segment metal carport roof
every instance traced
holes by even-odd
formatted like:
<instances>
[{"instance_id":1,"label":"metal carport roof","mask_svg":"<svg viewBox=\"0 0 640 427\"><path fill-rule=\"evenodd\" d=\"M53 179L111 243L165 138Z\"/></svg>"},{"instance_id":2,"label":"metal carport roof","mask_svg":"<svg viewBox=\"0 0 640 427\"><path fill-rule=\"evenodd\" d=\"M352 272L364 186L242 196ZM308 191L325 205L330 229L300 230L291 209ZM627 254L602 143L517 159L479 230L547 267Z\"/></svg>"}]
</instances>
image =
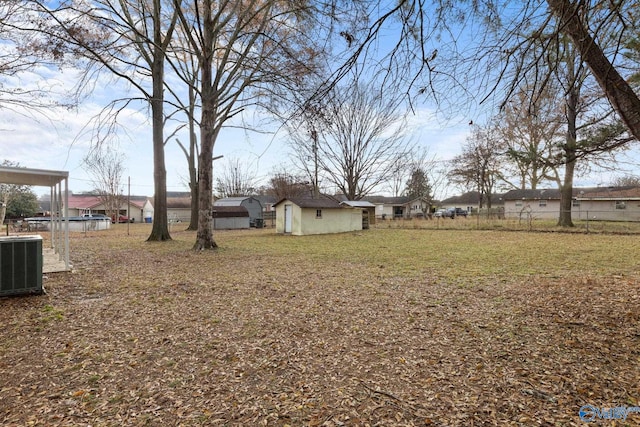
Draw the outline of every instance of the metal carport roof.
<instances>
[{"instance_id":1,"label":"metal carport roof","mask_svg":"<svg viewBox=\"0 0 640 427\"><path fill-rule=\"evenodd\" d=\"M0 166L0 183L35 186L41 186L52 187L66 179L68 179L69 173L66 171L57 171L14 167Z\"/></svg>"}]
</instances>

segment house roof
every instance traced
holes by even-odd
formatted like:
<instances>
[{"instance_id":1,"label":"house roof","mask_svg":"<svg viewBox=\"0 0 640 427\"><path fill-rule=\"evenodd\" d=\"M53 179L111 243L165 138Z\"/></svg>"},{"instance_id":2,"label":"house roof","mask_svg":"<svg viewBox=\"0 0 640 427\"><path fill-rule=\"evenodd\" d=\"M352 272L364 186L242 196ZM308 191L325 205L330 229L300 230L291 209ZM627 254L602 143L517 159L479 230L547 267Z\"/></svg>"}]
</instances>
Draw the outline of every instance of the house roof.
<instances>
[{"instance_id":1,"label":"house roof","mask_svg":"<svg viewBox=\"0 0 640 427\"><path fill-rule=\"evenodd\" d=\"M344 201L339 204L344 205L345 205L356 208L375 208L375 205L370 202L361 200L357 201Z\"/></svg>"},{"instance_id":2,"label":"house roof","mask_svg":"<svg viewBox=\"0 0 640 427\"><path fill-rule=\"evenodd\" d=\"M525 190L519 189L517 190L511 190L507 192L502 196L504 200L537 200L541 199L550 200L560 200L560 191L557 189L523 189ZM576 189L574 189L575 194Z\"/></svg>"},{"instance_id":3,"label":"house roof","mask_svg":"<svg viewBox=\"0 0 640 427\"><path fill-rule=\"evenodd\" d=\"M187 209L191 208L191 198L189 197L167 197L167 208L176 209Z\"/></svg>"},{"instance_id":4,"label":"house roof","mask_svg":"<svg viewBox=\"0 0 640 427\"><path fill-rule=\"evenodd\" d=\"M461 195L455 196L450 197L441 201L440 204L445 205L453 205L457 204L462 205L475 205L479 203L480 192L476 191L470 191ZM503 203L503 194L492 194L491 199L492 205L498 205Z\"/></svg>"},{"instance_id":5,"label":"house roof","mask_svg":"<svg viewBox=\"0 0 640 427\"><path fill-rule=\"evenodd\" d=\"M577 199L640 199L640 187L632 186L622 186L620 187L602 187L580 188L573 188L572 196ZM560 190L556 189L538 189L534 190L528 189L523 190L511 190L503 195L503 200L516 200L520 199L531 200L544 199L551 200L560 199Z\"/></svg>"},{"instance_id":6,"label":"house roof","mask_svg":"<svg viewBox=\"0 0 640 427\"><path fill-rule=\"evenodd\" d=\"M214 206L212 210L212 215L216 218L246 217L249 217L249 213L246 207L242 206Z\"/></svg>"},{"instance_id":7,"label":"house roof","mask_svg":"<svg viewBox=\"0 0 640 427\"><path fill-rule=\"evenodd\" d=\"M167 191L166 196L167 194L167 198L190 198L191 196L191 192L179 191Z\"/></svg>"},{"instance_id":8,"label":"house roof","mask_svg":"<svg viewBox=\"0 0 640 427\"><path fill-rule=\"evenodd\" d=\"M98 195L91 193L87 194L69 194L69 208L76 209L91 209L102 204L103 204L103 200ZM147 196L130 196L130 204L135 207L142 208L147 199ZM124 201L126 204L126 196Z\"/></svg>"},{"instance_id":9,"label":"house roof","mask_svg":"<svg viewBox=\"0 0 640 427\"><path fill-rule=\"evenodd\" d=\"M574 196L579 199L590 199L594 198L601 199L640 199L640 187L636 186L622 186L620 187L603 187L580 189Z\"/></svg>"},{"instance_id":10,"label":"house roof","mask_svg":"<svg viewBox=\"0 0 640 427\"><path fill-rule=\"evenodd\" d=\"M399 197L377 196L367 196L361 199L367 201L374 204L395 205L404 205L410 202L412 200L408 197L403 196Z\"/></svg>"},{"instance_id":11,"label":"house roof","mask_svg":"<svg viewBox=\"0 0 640 427\"><path fill-rule=\"evenodd\" d=\"M73 194L68 195L69 201L69 208L78 209L90 209L102 204L102 200L98 196L94 195L88 195L80 194L82 195Z\"/></svg>"},{"instance_id":12,"label":"house roof","mask_svg":"<svg viewBox=\"0 0 640 427\"><path fill-rule=\"evenodd\" d=\"M342 207L340 203L334 199L330 197L321 195L319 198L301 197L303 198L283 198L273 205L276 206L286 200L290 201L302 208L317 208L315 209L324 208L328 209L331 208L340 208Z\"/></svg>"}]
</instances>

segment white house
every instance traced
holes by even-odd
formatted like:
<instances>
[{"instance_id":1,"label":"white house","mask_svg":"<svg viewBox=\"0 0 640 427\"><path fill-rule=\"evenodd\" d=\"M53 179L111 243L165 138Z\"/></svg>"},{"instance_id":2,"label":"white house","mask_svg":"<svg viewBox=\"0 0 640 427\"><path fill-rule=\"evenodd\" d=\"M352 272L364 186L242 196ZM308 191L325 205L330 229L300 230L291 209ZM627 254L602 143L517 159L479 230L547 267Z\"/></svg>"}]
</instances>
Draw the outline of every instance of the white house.
<instances>
[{"instance_id":1,"label":"white house","mask_svg":"<svg viewBox=\"0 0 640 427\"><path fill-rule=\"evenodd\" d=\"M640 221L640 187L630 186L618 187L574 188L572 200L572 218L578 220ZM560 207L560 191L556 189L541 189L539 190L511 190L503 195L505 214L505 218L518 218L529 217L535 219L558 219Z\"/></svg>"},{"instance_id":2,"label":"white house","mask_svg":"<svg viewBox=\"0 0 640 427\"><path fill-rule=\"evenodd\" d=\"M356 231L363 229L363 208L344 205L329 197L323 196L316 199L312 198L286 198L275 203L276 215L276 232L285 234L302 235L323 234Z\"/></svg>"},{"instance_id":3,"label":"white house","mask_svg":"<svg viewBox=\"0 0 640 427\"><path fill-rule=\"evenodd\" d=\"M107 210L103 199L98 195L91 193L82 193L78 194L69 194L68 199L68 212L70 217L81 216L87 214L97 214L114 215L114 213ZM147 196L122 196L120 199L120 205L118 208L118 215L129 215L136 222L141 222L143 219L143 208L147 200Z\"/></svg>"}]
</instances>

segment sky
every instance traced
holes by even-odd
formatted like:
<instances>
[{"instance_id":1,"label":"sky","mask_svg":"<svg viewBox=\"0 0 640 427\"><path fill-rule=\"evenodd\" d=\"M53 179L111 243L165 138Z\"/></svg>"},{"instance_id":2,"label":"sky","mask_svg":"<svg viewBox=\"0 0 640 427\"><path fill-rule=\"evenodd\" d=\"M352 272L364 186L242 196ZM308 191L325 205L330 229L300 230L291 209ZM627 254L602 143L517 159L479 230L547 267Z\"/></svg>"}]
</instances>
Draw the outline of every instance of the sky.
<instances>
[{"instance_id":1,"label":"sky","mask_svg":"<svg viewBox=\"0 0 640 427\"><path fill-rule=\"evenodd\" d=\"M76 108L70 109L60 107L43 109L0 108L0 137L4 148L2 159L17 162L20 166L30 168L69 171L69 189L75 193L90 191L95 187L91 175L82 161L92 147L95 119L111 99L133 96L128 86L109 80L95 82L93 93ZM275 170L291 164L288 153L286 132L274 124L261 127L266 133L240 129L236 127L223 130L214 147L214 156L225 156L214 163L214 173L225 166L224 162L236 158L264 183ZM111 149L123 153L124 159L123 185L130 181L132 195L153 196L153 165L151 127L146 104L130 105L120 113L118 132L109 139ZM466 118L445 122L437 119L433 109L419 107L408 119L406 128L408 137L422 147L428 147L429 155L442 161L449 160L458 153L468 134L469 128ZM64 90L74 87L76 75L72 70L53 70L44 68L13 79L10 83L23 89L48 86L55 99L62 101ZM188 191L186 158L173 137L166 146L167 191ZM256 120L263 122L264 117L245 115L232 124L238 126ZM176 137L185 143L189 140L183 131ZM125 186L123 193L129 192Z\"/></svg>"},{"instance_id":2,"label":"sky","mask_svg":"<svg viewBox=\"0 0 640 427\"><path fill-rule=\"evenodd\" d=\"M2 159L19 163L21 167L69 171L69 189L75 193L90 191L96 186L82 161L91 148L94 119L112 99L136 96L126 84L101 79L94 82L94 91L74 109L58 108L46 109L0 108L0 137L3 149ZM119 129L110 140L112 149L124 154L123 194L130 192L126 185L129 179L131 195L152 196L154 191L151 128L147 106L143 103L129 105L119 114ZM222 131L214 149L214 156L225 156L214 163L214 173L225 166L224 162L238 158L263 185L274 171L290 165L285 131L260 133L235 128ZM408 119L406 130L412 141L429 152L429 157L444 164L459 153L470 131L470 110L459 116L452 115L446 120L440 117L432 106L418 105ZM46 87L55 100L64 101L63 92L74 86L77 76L73 70L43 68L9 79L5 84L26 89ZM167 191L188 191L186 159L174 138L166 144ZM575 187L609 185L614 174L609 170L592 170L589 175L575 179ZM434 196L442 198L462 193L460 189L447 187ZM235 125L242 126L242 121L251 122L255 118L247 114L237 119ZM48 194L48 189L33 189L38 194ZM187 136L183 132L177 137L187 143ZM272 131L277 129L274 125L261 130ZM635 166L621 163L621 167L633 168Z\"/></svg>"}]
</instances>

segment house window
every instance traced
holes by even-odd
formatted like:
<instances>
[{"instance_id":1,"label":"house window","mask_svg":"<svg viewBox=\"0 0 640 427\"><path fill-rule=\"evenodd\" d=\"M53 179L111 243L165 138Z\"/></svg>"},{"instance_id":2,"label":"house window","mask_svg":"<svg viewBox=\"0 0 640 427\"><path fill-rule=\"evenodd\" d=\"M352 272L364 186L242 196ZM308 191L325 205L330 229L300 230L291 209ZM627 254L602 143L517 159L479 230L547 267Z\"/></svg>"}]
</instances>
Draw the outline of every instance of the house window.
<instances>
[{"instance_id":1,"label":"house window","mask_svg":"<svg viewBox=\"0 0 640 427\"><path fill-rule=\"evenodd\" d=\"M540 200L539 203L539 207L546 207L547 205L547 201L545 200Z\"/></svg>"},{"instance_id":2,"label":"house window","mask_svg":"<svg viewBox=\"0 0 640 427\"><path fill-rule=\"evenodd\" d=\"M626 209L626 205L625 201L616 201L615 208L618 209Z\"/></svg>"},{"instance_id":3,"label":"house window","mask_svg":"<svg viewBox=\"0 0 640 427\"><path fill-rule=\"evenodd\" d=\"M522 203L523 205L522 201L518 200L515 202L515 206L518 207L522 207Z\"/></svg>"},{"instance_id":4,"label":"house window","mask_svg":"<svg viewBox=\"0 0 640 427\"><path fill-rule=\"evenodd\" d=\"M322 211L321 209L317 209L316 212L316 217L317 219L321 219L322 217Z\"/></svg>"},{"instance_id":5,"label":"house window","mask_svg":"<svg viewBox=\"0 0 640 427\"><path fill-rule=\"evenodd\" d=\"M580 207L581 205L581 201L579 200L573 199L572 204L573 207Z\"/></svg>"}]
</instances>

